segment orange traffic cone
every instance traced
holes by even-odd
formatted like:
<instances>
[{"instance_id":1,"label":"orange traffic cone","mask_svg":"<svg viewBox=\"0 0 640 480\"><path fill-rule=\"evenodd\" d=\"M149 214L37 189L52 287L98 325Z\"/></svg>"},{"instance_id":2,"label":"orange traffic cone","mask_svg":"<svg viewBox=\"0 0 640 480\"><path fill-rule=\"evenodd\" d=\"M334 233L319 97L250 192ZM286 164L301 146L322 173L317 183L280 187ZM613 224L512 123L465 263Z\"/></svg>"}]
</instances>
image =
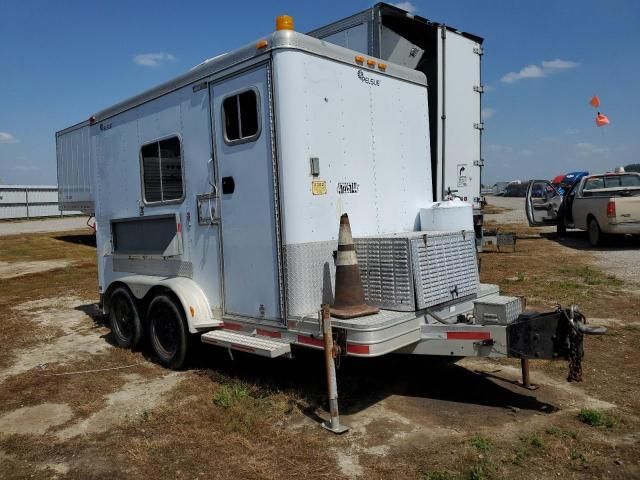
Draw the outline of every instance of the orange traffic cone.
<instances>
[{"instance_id":1,"label":"orange traffic cone","mask_svg":"<svg viewBox=\"0 0 640 480\"><path fill-rule=\"evenodd\" d=\"M379 308L370 306L365 303L364 293L349 221L347 213L340 217L340 224L336 265L335 300L331 308L331 315L338 318L347 319L379 313Z\"/></svg>"}]
</instances>

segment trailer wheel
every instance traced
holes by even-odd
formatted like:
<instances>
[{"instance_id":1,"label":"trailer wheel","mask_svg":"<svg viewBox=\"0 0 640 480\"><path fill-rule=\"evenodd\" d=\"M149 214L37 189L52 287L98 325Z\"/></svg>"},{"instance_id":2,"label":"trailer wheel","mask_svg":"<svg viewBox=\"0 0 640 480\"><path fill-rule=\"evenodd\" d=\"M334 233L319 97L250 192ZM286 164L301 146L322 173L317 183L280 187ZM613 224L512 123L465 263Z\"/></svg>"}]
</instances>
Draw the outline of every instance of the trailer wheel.
<instances>
[{"instance_id":1,"label":"trailer wheel","mask_svg":"<svg viewBox=\"0 0 640 480\"><path fill-rule=\"evenodd\" d=\"M184 315L181 306L177 305L172 297L165 295L158 295L150 303L147 316L149 323L149 334L152 347L161 364L172 369L180 369L184 364L187 352L188 342L188 332Z\"/></svg>"},{"instance_id":2,"label":"trailer wheel","mask_svg":"<svg viewBox=\"0 0 640 480\"><path fill-rule=\"evenodd\" d=\"M109 318L111 331L117 345L122 348L132 348L139 344L142 334L142 326L135 301L127 289L123 287L119 287L114 290L110 296L110 301Z\"/></svg>"}]
</instances>

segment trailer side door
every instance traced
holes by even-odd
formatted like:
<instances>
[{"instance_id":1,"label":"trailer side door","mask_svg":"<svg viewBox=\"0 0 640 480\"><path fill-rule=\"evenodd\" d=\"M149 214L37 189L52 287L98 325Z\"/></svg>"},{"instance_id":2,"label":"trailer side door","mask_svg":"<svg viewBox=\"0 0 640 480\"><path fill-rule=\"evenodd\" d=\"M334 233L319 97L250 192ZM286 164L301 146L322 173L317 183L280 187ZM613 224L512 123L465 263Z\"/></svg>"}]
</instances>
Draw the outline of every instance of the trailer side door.
<instances>
[{"instance_id":1,"label":"trailer side door","mask_svg":"<svg viewBox=\"0 0 640 480\"><path fill-rule=\"evenodd\" d=\"M267 79L268 67L262 66L211 85L212 121L214 132L215 153L218 170L222 233L224 308L225 314L267 320L282 321L280 290L279 245L276 222L275 194L269 96Z\"/></svg>"}]
</instances>

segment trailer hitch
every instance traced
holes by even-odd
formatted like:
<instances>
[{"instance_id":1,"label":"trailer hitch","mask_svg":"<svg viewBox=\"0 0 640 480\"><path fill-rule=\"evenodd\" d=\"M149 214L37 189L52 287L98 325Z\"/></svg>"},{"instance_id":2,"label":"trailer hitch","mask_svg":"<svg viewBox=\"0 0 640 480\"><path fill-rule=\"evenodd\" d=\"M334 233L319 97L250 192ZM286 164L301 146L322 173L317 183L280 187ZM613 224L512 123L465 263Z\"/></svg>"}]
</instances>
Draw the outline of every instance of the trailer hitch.
<instances>
[{"instance_id":1,"label":"trailer hitch","mask_svg":"<svg viewBox=\"0 0 640 480\"><path fill-rule=\"evenodd\" d=\"M524 360L533 359L557 359L562 358L569 361L569 370L567 382L582 381L583 374L582 367L582 360L584 356L584 350L583 341L584 335L606 334L606 328L587 326L586 318L574 304L566 310L558 304L555 311L543 313L533 312L528 312L521 315L507 327L507 346L508 356Z\"/></svg>"}]
</instances>

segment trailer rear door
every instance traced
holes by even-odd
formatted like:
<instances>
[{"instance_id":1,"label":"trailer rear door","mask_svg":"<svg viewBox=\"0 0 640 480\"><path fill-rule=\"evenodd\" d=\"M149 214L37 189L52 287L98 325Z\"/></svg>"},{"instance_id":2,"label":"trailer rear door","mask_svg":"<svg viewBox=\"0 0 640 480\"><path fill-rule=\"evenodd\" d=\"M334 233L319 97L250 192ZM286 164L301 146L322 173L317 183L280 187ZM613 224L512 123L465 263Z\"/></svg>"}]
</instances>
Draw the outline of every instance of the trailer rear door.
<instances>
[{"instance_id":1,"label":"trailer rear door","mask_svg":"<svg viewBox=\"0 0 640 480\"><path fill-rule=\"evenodd\" d=\"M481 134L483 126L481 121L480 71L481 45L472 39L440 26L440 34L438 38L438 54L439 68L438 89L441 93L439 97L439 111L438 118L441 122L438 143L438 150L440 155L438 177L441 182L438 188L438 198L442 200L449 190L456 191L456 195L473 204L476 209L480 208L481 162Z\"/></svg>"},{"instance_id":2,"label":"trailer rear door","mask_svg":"<svg viewBox=\"0 0 640 480\"><path fill-rule=\"evenodd\" d=\"M277 237L274 178L269 97L267 85L267 67L263 66L211 85L212 117L221 208L223 266L224 314L278 321L282 320L280 297L279 241Z\"/></svg>"}]
</instances>

